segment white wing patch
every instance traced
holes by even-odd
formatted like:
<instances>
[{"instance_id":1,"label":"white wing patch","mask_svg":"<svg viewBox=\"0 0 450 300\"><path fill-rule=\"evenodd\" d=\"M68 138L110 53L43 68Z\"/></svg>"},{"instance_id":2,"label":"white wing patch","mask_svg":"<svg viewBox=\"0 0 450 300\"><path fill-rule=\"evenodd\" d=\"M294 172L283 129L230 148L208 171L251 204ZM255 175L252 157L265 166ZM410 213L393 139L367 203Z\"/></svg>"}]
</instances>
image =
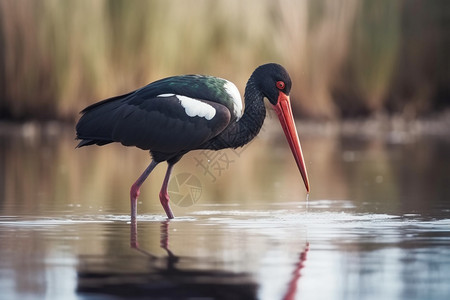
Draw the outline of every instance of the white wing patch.
<instances>
[{"instance_id":1,"label":"white wing patch","mask_svg":"<svg viewBox=\"0 0 450 300\"><path fill-rule=\"evenodd\" d=\"M186 114L191 117L200 116L198 117L203 117L208 120L210 120L215 116L216 112L216 111L214 107L210 105L195 99L180 95L175 96L179 99L181 104L185 109Z\"/></svg>"},{"instance_id":2,"label":"white wing patch","mask_svg":"<svg viewBox=\"0 0 450 300\"><path fill-rule=\"evenodd\" d=\"M190 117L196 117L194 116L202 117L208 120L210 120L214 117L216 113L216 109L212 106L199 100L188 97L187 96L171 94L161 94L156 97L171 97L175 96L179 100L181 105L185 110L186 114Z\"/></svg>"},{"instance_id":3,"label":"white wing patch","mask_svg":"<svg viewBox=\"0 0 450 300\"><path fill-rule=\"evenodd\" d=\"M224 79L225 81L224 87L229 96L232 98L233 102L234 113L237 117L238 121L242 115L242 101L240 93L236 86L231 82L227 80Z\"/></svg>"}]
</instances>

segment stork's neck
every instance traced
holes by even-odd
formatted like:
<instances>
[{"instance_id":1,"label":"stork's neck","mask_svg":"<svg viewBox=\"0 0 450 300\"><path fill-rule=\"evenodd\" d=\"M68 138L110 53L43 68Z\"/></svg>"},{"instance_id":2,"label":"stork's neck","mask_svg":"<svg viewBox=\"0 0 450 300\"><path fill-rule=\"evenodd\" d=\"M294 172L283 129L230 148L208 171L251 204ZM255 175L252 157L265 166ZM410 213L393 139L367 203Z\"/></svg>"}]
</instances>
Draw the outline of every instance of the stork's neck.
<instances>
[{"instance_id":1,"label":"stork's neck","mask_svg":"<svg viewBox=\"0 0 450 300\"><path fill-rule=\"evenodd\" d=\"M251 141L259 132L263 124L264 120L266 116L266 111L263 100L264 96L257 87L252 76L249 80L246 86L245 91L244 97L245 101L245 107L244 112L242 116L237 123L238 131L237 135L240 136L240 144L234 147L239 147L244 145Z\"/></svg>"},{"instance_id":2,"label":"stork's neck","mask_svg":"<svg viewBox=\"0 0 450 300\"><path fill-rule=\"evenodd\" d=\"M226 148L235 148L240 147L250 142L259 132L263 124L266 115L266 111L263 100L264 96L263 95L256 86L252 75L247 83L244 96L245 104L244 112L240 119L226 128L222 133L212 140L211 140L208 148L216 150Z\"/></svg>"}]
</instances>

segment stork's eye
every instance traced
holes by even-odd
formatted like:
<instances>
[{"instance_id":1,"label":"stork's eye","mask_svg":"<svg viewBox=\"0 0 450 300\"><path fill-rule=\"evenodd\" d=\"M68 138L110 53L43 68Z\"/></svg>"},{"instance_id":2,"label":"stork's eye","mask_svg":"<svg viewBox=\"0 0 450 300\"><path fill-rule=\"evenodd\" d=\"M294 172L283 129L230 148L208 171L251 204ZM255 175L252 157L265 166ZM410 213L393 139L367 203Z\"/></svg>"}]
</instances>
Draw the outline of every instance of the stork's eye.
<instances>
[{"instance_id":1,"label":"stork's eye","mask_svg":"<svg viewBox=\"0 0 450 300\"><path fill-rule=\"evenodd\" d=\"M284 90L285 86L285 83L282 81L277 81L276 83L276 87L280 90Z\"/></svg>"}]
</instances>

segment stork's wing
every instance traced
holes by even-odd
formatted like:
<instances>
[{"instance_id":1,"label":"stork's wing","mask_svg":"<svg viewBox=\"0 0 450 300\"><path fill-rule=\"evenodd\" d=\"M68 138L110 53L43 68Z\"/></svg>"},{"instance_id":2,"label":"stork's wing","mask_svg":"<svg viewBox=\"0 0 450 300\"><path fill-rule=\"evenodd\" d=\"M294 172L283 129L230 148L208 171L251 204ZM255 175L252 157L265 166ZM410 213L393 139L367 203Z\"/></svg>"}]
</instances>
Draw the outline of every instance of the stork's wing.
<instances>
[{"instance_id":1,"label":"stork's wing","mask_svg":"<svg viewBox=\"0 0 450 300\"><path fill-rule=\"evenodd\" d=\"M192 150L220 133L229 125L231 118L230 110L224 105L210 101L190 98L185 96L170 94L163 94L151 97L141 97L142 93L133 92L124 95L108 99L92 105L82 111L83 115L76 126L77 138L81 140L78 147L94 144L101 145L113 142L119 142L127 146L135 146L142 149L156 151L164 153L175 153Z\"/></svg>"}]
</instances>

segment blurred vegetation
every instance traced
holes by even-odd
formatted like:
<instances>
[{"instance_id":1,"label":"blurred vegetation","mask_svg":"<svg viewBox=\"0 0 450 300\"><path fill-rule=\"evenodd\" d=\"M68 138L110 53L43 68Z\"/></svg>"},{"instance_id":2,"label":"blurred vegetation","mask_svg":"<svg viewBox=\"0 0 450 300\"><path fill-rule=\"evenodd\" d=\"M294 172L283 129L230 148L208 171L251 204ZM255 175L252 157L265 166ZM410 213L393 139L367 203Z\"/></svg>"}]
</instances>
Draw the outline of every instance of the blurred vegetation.
<instances>
[{"instance_id":1,"label":"blurred vegetation","mask_svg":"<svg viewBox=\"0 0 450 300\"><path fill-rule=\"evenodd\" d=\"M450 102L450 1L334 0L301 1L291 0L216 0L167 1L123 0L0 0L0 117L12 119L54 119L75 120L83 107L93 102L138 88L161 77L185 73L210 74L227 78L235 82L242 92L250 74L256 66L269 61L279 62L287 67L294 81L292 96L294 109L304 117L328 119L365 116L382 112L414 117L448 107Z\"/></svg>"}]
</instances>

